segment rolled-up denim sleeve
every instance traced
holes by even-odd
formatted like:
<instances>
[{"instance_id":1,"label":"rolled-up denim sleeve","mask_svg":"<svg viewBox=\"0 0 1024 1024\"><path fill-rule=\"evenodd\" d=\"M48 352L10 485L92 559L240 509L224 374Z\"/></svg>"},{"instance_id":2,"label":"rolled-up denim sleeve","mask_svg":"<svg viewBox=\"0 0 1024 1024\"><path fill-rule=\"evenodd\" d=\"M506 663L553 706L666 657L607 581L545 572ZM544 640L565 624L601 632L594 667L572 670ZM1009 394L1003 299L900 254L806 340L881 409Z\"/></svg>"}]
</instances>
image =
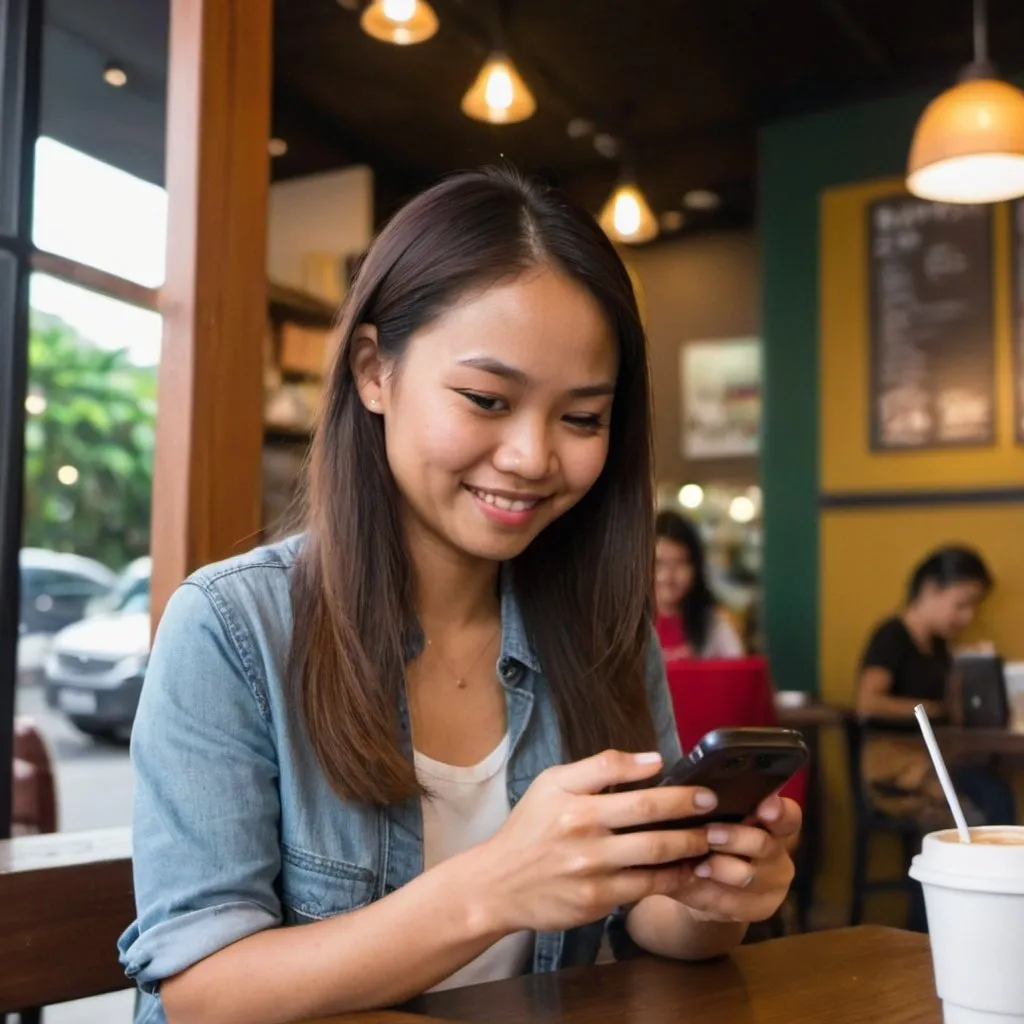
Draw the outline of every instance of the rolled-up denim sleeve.
<instances>
[{"instance_id":1,"label":"rolled-up denim sleeve","mask_svg":"<svg viewBox=\"0 0 1024 1024\"><path fill-rule=\"evenodd\" d=\"M189 581L176 592L166 608L156 636L132 734L131 752L135 775L133 852L137 920L119 940L120 958L128 976L145 992L154 993L161 982L241 938L281 923L281 907L274 889L280 866L278 771L276 751L269 727L264 672L239 620L205 584Z\"/></svg>"},{"instance_id":2,"label":"rolled-up denim sleeve","mask_svg":"<svg viewBox=\"0 0 1024 1024\"><path fill-rule=\"evenodd\" d=\"M657 738L658 749L662 756L664 767L669 768L677 762L682 754L671 698L668 687L663 655L657 636L653 631L645 650L645 677L648 702ZM621 960L638 955L643 952L629 936L626 926L626 920L630 907L622 907L608 919L607 926L609 944L616 959Z\"/></svg>"}]
</instances>

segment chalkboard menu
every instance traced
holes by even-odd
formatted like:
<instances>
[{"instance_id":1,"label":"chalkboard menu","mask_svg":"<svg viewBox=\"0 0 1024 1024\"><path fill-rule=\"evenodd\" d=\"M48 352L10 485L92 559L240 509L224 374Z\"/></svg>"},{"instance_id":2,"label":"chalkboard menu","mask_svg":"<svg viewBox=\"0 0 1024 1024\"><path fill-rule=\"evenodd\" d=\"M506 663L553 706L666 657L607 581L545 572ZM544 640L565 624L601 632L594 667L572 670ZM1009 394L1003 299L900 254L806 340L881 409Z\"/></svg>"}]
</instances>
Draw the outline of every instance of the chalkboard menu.
<instances>
[{"instance_id":1,"label":"chalkboard menu","mask_svg":"<svg viewBox=\"0 0 1024 1024\"><path fill-rule=\"evenodd\" d=\"M1011 206L1013 223L1012 242L1013 250L1012 269L1012 310L1014 357L1015 429L1017 442L1024 445L1024 200L1019 200Z\"/></svg>"},{"instance_id":2,"label":"chalkboard menu","mask_svg":"<svg viewBox=\"0 0 1024 1024\"><path fill-rule=\"evenodd\" d=\"M869 208L870 342L871 377L870 400L871 446L877 450L918 450L926 448L991 444L995 435L995 349L993 324L992 237L991 207L937 204L904 195L875 202Z\"/></svg>"}]
</instances>

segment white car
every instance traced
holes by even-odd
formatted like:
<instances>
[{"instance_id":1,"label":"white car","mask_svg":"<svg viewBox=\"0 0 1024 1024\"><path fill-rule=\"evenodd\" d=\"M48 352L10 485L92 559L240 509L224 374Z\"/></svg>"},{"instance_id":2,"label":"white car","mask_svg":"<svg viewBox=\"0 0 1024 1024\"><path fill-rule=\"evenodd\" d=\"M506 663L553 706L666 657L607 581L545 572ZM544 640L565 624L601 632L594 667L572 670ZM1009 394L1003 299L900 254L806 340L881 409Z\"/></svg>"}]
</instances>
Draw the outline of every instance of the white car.
<instances>
[{"instance_id":1,"label":"white car","mask_svg":"<svg viewBox=\"0 0 1024 1024\"><path fill-rule=\"evenodd\" d=\"M137 708L150 649L150 559L144 558L132 563L124 572L113 592L92 605L86 618L56 635L44 672L47 702L52 707L62 711L79 730L89 735L114 741L124 741L129 737Z\"/></svg>"},{"instance_id":2,"label":"white car","mask_svg":"<svg viewBox=\"0 0 1024 1024\"><path fill-rule=\"evenodd\" d=\"M25 546L19 553L20 591L19 633L17 659L19 684L41 682L43 668L55 634L70 624L81 619L91 603L109 594L117 584L117 575L98 561L72 554Z\"/></svg>"}]
</instances>

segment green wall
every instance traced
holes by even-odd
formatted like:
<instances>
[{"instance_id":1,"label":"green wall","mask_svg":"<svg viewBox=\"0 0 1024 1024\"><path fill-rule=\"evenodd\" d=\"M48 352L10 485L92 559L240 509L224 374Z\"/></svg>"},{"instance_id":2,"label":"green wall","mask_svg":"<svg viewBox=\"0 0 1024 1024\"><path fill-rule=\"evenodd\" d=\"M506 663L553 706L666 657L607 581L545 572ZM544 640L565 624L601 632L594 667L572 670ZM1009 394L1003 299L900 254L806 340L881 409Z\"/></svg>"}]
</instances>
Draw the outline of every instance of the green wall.
<instances>
[{"instance_id":1,"label":"green wall","mask_svg":"<svg viewBox=\"0 0 1024 1024\"><path fill-rule=\"evenodd\" d=\"M831 186L902 173L916 119L931 96L919 93L832 110L766 126L759 135L762 314L765 400L761 472L764 497L765 546L764 555L765 628L774 682L781 689L818 690L818 202L820 193Z\"/></svg>"}]
</instances>

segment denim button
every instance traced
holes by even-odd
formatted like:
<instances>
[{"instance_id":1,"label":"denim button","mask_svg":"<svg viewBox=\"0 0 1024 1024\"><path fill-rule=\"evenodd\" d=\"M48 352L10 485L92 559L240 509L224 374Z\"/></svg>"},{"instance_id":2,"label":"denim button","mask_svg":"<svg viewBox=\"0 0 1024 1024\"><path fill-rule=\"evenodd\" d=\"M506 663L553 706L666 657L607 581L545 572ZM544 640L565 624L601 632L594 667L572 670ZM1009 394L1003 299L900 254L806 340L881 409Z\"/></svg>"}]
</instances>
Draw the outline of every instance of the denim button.
<instances>
[{"instance_id":1,"label":"denim button","mask_svg":"<svg viewBox=\"0 0 1024 1024\"><path fill-rule=\"evenodd\" d=\"M516 678L518 674L518 669L515 663L508 659L502 659L499 667L500 675L505 682L510 682Z\"/></svg>"}]
</instances>

